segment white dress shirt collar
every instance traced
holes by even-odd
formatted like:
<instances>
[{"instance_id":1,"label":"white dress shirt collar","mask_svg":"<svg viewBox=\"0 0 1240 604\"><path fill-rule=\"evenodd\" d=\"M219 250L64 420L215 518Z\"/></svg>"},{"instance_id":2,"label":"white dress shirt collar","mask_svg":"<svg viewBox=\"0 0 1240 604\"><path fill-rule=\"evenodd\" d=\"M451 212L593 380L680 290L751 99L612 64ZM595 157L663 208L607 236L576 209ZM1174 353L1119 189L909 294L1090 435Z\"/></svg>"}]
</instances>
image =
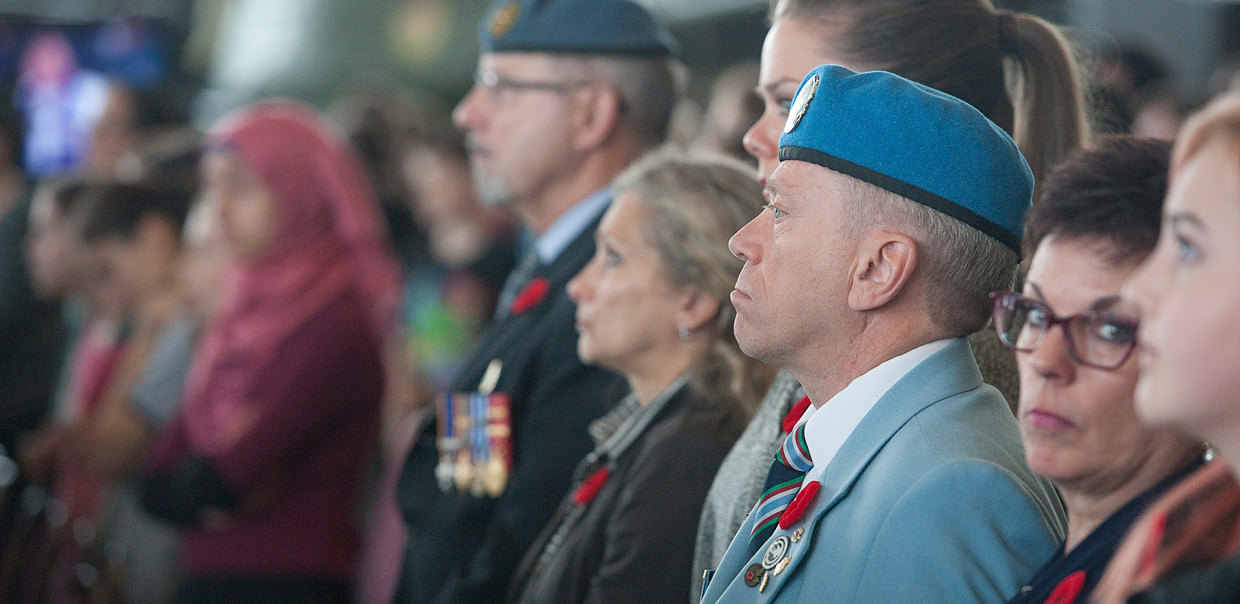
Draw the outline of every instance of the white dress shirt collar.
<instances>
[{"instance_id":1,"label":"white dress shirt collar","mask_svg":"<svg viewBox=\"0 0 1240 604\"><path fill-rule=\"evenodd\" d=\"M863 418L894 385L916 366L951 343L954 339L942 339L922 345L882 363L855 379L846 387L817 409L813 404L807 408L799 423L807 423L805 434L813 465L806 475L806 482L819 480L827 466Z\"/></svg>"}]
</instances>

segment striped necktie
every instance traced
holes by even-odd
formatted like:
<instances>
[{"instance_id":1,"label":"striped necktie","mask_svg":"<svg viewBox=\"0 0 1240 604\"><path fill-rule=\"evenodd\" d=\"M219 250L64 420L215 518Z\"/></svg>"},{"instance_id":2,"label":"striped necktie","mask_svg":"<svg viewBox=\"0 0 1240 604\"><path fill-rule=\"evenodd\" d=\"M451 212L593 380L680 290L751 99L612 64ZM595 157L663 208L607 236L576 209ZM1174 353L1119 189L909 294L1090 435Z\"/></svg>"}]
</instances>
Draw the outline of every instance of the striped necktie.
<instances>
[{"instance_id":1,"label":"striped necktie","mask_svg":"<svg viewBox=\"0 0 1240 604\"><path fill-rule=\"evenodd\" d=\"M747 558L751 558L773 533L781 515L795 497L807 472L812 466L812 462L805 438L806 423L801 423L789 435L773 460L764 484L762 495L754 512L756 519L753 526L747 548L748 552Z\"/></svg>"}]
</instances>

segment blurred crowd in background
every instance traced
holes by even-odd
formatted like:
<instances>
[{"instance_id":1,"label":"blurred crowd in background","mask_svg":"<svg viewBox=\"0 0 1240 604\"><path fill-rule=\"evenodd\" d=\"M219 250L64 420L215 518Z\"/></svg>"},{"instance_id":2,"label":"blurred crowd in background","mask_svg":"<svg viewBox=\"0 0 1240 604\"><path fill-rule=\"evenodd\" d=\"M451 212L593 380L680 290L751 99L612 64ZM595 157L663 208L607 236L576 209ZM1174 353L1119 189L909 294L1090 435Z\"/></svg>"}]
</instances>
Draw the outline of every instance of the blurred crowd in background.
<instances>
[{"instance_id":1,"label":"blurred crowd in background","mask_svg":"<svg viewBox=\"0 0 1240 604\"><path fill-rule=\"evenodd\" d=\"M194 203L200 191L203 111L219 113L220 98L201 95L206 87L182 65L193 36L161 29L159 21L124 17L92 23L62 23L0 13L0 515L0 602L164 602L177 580L177 534L142 511L134 482L161 430L173 420L203 327L219 309L232 257L222 251L221 238L237 237ZM444 391L478 333L490 320L504 280L532 239L509 212L484 205L473 188L465 144L449 115L459 89L370 82L343 87L330 99L312 98L360 158L405 284L399 297L400 341L390 345L388 385L379 421L381 436L358 480L365 493L363 567L383 575L383 565L399 564L401 524L392 497L399 461L435 393ZM1172 64L1142 46L1118 43L1099 48L1082 47L1094 130L1172 140L1186 116L1223 90L1240 87L1240 59L1220 57L1205 90L1185 90ZM751 60L711 66L691 75L690 96L675 113L670 145L721 152L752 164L741 138L764 110L754 91L758 76L756 51ZM378 603L391 593L367 594L372 583L360 585L357 597Z\"/></svg>"}]
</instances>

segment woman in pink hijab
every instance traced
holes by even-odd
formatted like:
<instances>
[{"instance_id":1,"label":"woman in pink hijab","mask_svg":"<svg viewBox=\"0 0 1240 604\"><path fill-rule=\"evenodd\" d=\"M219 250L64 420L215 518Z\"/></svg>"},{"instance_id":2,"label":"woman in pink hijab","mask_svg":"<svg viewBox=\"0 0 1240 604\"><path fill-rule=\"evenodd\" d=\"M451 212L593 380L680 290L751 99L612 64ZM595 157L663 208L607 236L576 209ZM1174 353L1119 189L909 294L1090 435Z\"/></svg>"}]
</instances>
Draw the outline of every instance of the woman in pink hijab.
<instances>
[{"instance_id":1,"label":"woman in pink hijab","mask_svg":"<svg viewBox=\"0 0 1240 604\"><path fill-rule=\"evenodd\" d=\"M349 582L357 549L356 500L377 433L384 378L381 349L394 321L398 279L372 193L348 145L309 108L279 100L249 107L220 122L209 135L203 166L203 198L218 218L221 238L238 265L227 280L222 307L205 332L203 342L189 373L182 410L153 451L151 474L143 487L144 506L185 528L181 555L185 576L178 590L177 603L349 602Z\"/></svg>"}]
</instances>

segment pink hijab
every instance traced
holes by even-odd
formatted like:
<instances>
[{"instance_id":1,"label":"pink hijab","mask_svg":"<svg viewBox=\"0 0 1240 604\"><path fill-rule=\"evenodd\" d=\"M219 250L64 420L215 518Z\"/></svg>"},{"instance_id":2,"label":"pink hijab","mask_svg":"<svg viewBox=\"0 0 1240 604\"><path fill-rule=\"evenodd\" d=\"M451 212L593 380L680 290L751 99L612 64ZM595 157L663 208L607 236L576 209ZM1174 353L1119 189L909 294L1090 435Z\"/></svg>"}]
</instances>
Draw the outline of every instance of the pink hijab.
<instances>
[{"instance_id":1,"label":"pink hijab","mask_svg":"<svg viewBox=\"0 0 1240 604\"><path fill-rule=\"evenodd\" d=\"M383 342L395 325L400 278L380 217L379 207L357 158L342 137L310 108L288 101L273 101L250 106L220 121L208 135L208 152L231 152L269 189L278 207L278 230L272 245L258 260L237 266L226 282L222 305L207 330L188 376L183 411L190 444L197 451L208 454L226 451L262 415L262 401L247 400L247 392L274 358L280 346L316 313L357 287L370 306L372 327L377 342Z\"/></svg>"}]
</instances>

